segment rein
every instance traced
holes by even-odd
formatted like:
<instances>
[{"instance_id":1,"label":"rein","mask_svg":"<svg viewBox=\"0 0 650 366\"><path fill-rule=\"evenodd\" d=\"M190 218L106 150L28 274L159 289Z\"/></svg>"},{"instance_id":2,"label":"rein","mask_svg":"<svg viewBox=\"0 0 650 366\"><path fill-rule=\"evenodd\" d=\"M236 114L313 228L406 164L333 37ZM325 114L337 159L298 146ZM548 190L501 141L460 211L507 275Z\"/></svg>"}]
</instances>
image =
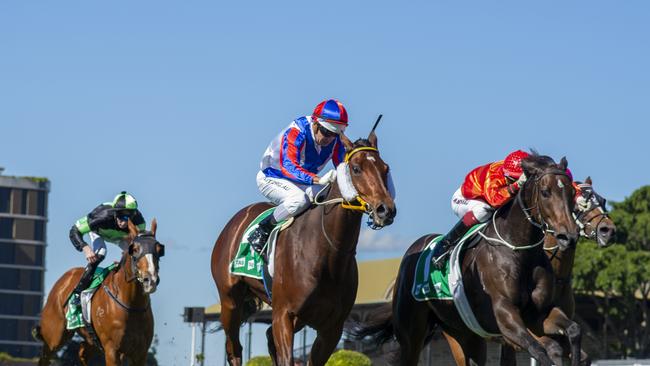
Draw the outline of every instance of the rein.
<instances>
[{"instance_id":1,"label":"rein","mask_svg":"<svg viewBox=\"0 0 650 366\"><path fill-rule=\"evenodd\" d=\"M128 312L141 313L147 311L151 305L150 300L145 307L135 308L125 304L111 291L107 284L103 284L102 287L112 300L116 302L119 306ZM138 279L138 282L142 282L137 275L137 271L133 269L134 265L134 259L131 255L127 254L127 256L131 257L130 263L131 267L132 277L127 276L127 268L126 268L128 260L125 258L120 264L124 269L124 276L126 283L134 282L133 281Z\"/></svg>"},{"instance_id":2,"label":"rein","mask_svg":"<svg viewBox=\"0 0 650 366\"><path fill-rule=\"evenodd\" d=\"M325 228L324 222L325 212L325 206L329 205L340 204L343 209L362 212L372 216L372 210L367 202L357 193L356 199L356 204L347 201L342 197L320 202L318 198L320 197L322 193L327 191L330 187L331 183L327 183L314 197L314 204L318 206L322 206L321 225L322 232L331 248L336 251L340 250L337 248L329 237ZM357 153L363 151L371 151L378 152L378 149L371 147L362 147L358 147L345 154L344 163L348 163L352 156ZM356 254L356 249L348 251L351 253Z\"/></svg>"},{"instance_id":3,"label":"rein","mask_svg":"<svg viewBox=\"0 0 650 366\"><path fill-rule=\"evenodd\" d=\"M545 235L547 233L553 233L554 231L548 228L548 226L541 216L540 219L541 223L536 222L530 212L538 207L539 197L539 191L537 188L537 184L534 185L535 205L527 208L523 201L522 195L524 190L523 188L518 191L516 198L518 205L524 214L527 220L531 225L540 229L544 234L541 239L541 240L533 244L522 246L513 245L505 240L498 231L496 223L496 217L500 209L499 207L492 216L492 225L498 238L487 237L482 231L477 232L479 235L489 242L505 246L513 251L525 250L534 248L544 243ZM535 183L545 176L550 174L559 175L557 174L566 175L566 174L562 172L547 172L534 179Z\"/></svg>"}]
</instances>

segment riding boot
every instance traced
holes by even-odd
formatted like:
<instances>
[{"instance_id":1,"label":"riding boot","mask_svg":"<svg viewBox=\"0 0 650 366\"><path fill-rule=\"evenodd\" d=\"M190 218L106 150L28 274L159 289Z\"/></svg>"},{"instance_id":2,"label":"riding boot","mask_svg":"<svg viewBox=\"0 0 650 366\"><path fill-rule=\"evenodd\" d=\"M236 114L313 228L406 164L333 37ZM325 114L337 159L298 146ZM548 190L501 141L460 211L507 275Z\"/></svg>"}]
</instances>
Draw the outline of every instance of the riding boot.
<instances>
[{"instance_id":1,"label":"riding boot","mask_svg":"<svg viewBox=\"0 0 650 366\"><path fill-rule=\"evenodd\" d=\"M259 222L258 227L253 230L248 236L247 240L256 252L261 253L261 252L269 237L270 233L277 224L273 214L269 215Z\"/></svg>"},{"instance_id":2,"label":"riding boot","mask_svg":"<svg viewBox=\"0 0 650 366\"><path fill-rule=\"evenodd\" d=\"M83 290L87 289L91 282L94 274L97 267L101 261L99 258L95 263L88 263L77 285L73 291L71 296L72 298L71 305L80 305L80 294Z\"/></svg>"},{"instance_id":3,"label":"riding boot","mask_svg":"<svg viewBox=\"0 0 650 366\"><path fill-rule=\"evenodd\" d=\"M444 267L444 260L442 260L445 256L445 254L449 253L459 240L470 230L473 225L466 225L465 220L461 219L439 242L434 250L433 257L436 258L433 262L435 268L441 271Z\"/></svg>"}]
</instances>

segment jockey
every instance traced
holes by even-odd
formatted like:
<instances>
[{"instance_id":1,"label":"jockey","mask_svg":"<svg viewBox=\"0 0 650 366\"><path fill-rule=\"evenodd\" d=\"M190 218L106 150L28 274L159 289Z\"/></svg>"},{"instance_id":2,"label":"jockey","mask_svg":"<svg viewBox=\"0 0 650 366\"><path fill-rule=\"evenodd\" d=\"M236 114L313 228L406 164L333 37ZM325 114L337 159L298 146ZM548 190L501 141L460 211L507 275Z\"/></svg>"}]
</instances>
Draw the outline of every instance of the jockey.
<instances>
[{"instance_id":1,"label":"jockey","mask_svg":"<svg viewBox=\"0 0 650 366\"><path fill-rule=\"evenodd\" d=\"M447 233L436 247L434 255L437 259L435 263L436 267L442 267L443 261L439 260L442 254L450 250L469 230L473 226L487 221L496 209L506 204L511 198L515 196L527 179L521 166L521 161L530 155L526 152L518 150L511 153L503 160L487 164L476 168L467 175L463 184L454 194L451 201L452 210L461 220Z\"/></svg>"},{"instance_id":2,"label":"jockey","mask_svg":"<svg viewBox=\"0 0 650 366\"><path fill-rule=\"evenodd\" d=\"M129 219L140 230L145 230L145 220L137 208L137 202L134 197L123 190L112 202L105 203L98 206L86 216L76 221L70 231L70 240L77 251L83 251L88 263L77 285L73 291L73 304L79 305L79 294L89 286L96 268L106 255L106 241L118 244L123 251L128 249L129 243L124 240L129 234L128 223ZM82 239L85 234L89 235L92 247Z\"/></svg>"},{"instance_id":3,"label":"jockey","mask_svg":"<svg viewBox=\"0 0 650 366\"><path fill-rule=\"evenodd\" d=\"M310 206L314 197L325 184L332 182L336 179L336 170L332 169L321 177L317 175L331 158L335 167L344 160L345 149L339 137L348 125L348 116L345 108L338 100L328 99L317 105L311 116L303 116L291 122L269 145L264 153L257 176L257 185L262 194L277 206L273 213L261 221L256 229L249 234L248 241L257 252L261 251L267 240L271 231L278 222L298 215Z\"/></svg>"}]
</instances>

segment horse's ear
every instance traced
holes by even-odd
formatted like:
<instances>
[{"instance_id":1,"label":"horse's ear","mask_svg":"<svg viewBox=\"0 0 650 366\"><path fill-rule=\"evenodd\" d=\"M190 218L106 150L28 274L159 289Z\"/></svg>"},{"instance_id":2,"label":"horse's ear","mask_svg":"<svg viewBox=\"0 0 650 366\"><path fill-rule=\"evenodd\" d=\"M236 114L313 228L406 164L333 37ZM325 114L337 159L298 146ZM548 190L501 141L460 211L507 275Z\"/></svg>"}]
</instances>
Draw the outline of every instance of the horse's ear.
<instances>
[{"instance_id":1,"label":"horse's ear","mask_svg":"<svg viewBox=\"0 0 650 366\"><path fill-rule=\"evenodd\" d=\"M138 228L133 224L131 220L128 221L129 237L129 242L133 242L133 240L137 237L138 233Z\"/></svg>"},{"instance_id":2,"label":"horse's ear","mask_svg":"<svg viewBox=\"0 0 650 366\"><path fill-rule=\"evenodd\" d=\"M592 180L590 176L589 176L585 179L585 183L589 185L592 185Z\"/></svg>"},{"instance_id":3,"label":"horse's ear","mask_svg":"<svg viewBox=\"0 0 650 366\"><path fill-rule=\"evenodd\" d=\"M346 151L352 151L354 146L353 142L348 138L346 137L344 133L340 133L339 135L340 139L344 146Z\"/></svg>"},{"instance_id":4,"label":"horse's ear","mask_svg":"<svg viewBox=\"0 0 650 366\"><path fill-rule=\"evenodd\" d=\"M568 162L566 158L567 157L562 157L562 158L559 164L560 170L564 171L566 170L568 166Z\"/></svg>"},{"instance_id":5,"label":"horse's ear","mask_svg":"<svg viewBox=\"0 0 650 366\"><path fill-rule=\"evenodd\" d=\"M529 177L536 176L540 171L540 169L538 165L535 161L529 159L526 159L522 160L521 165L522 169L527 177Z\"/></svg>"},{"instance_id":6,"label":"horse's ear","mask_svg":"<svg viewBox=\"0 0 650 366\"><path fill-rule=\"evenodd\" d=\"M156 236L157 225L157 221L155 217L152 221L151 226L151 231L154 237Z\"/></svg>"},{"instance_id":7,"label":"horse's ear","mask_svg":"<svg viewBox=\"0 0 650 366\"><path fill-rule=\"evenodd\" d=\"M377 139L377 138L376 134L374 130L372 130L368 137L368 140L373 148L378 148Z\"/></svg>"}]
</instances>

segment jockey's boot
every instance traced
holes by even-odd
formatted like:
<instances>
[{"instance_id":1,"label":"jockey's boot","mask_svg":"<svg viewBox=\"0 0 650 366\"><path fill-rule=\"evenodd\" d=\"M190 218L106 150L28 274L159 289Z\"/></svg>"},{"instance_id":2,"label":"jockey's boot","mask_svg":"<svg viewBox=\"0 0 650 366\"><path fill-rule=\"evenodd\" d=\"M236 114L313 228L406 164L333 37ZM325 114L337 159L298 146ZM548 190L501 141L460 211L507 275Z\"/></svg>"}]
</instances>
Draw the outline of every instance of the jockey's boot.
<instances>
[{"instance_id":1,"label":"jockey's boot","mask_svg":"<svg viewBox=\"0 0 650 366\"><path fill-rule=\"evenodd\" d=\"M436 247L433 254L434 258L433 264L436 269L441 270L444 268L444 258L451 250L462 237L470 230L473 225L466 225L464 220L461 220L457 223L452 228L440 241Z\"/></svg>"},{"instance_id":2,"label":"jockey's boot","mask_svg":"<svg viewBox=\"0 0 650 366\"><path fill-rule=\"evenodd\" d=\"M269 237L270 233L273 229L276 226L277 222L272 214L266 217L259 223L257 228L250 233L247 240L251 245L256 252L261 253L261 252Z\"/></svg>"},{"instance_id":3,"label":"jockey's boot","mask_svg":"<svg viewBox=\"0 0 650 366\"><path fill-rule=\"evenodd\" d=\"M80 295L83 290L87 289L91 282L95 271L97 267L103 258L99 257L99 259L94 263L88 263L84 270L79 282L73 291L71 297L71 304L76 306L80 305Z\"/></svg>"}]
</instances>

